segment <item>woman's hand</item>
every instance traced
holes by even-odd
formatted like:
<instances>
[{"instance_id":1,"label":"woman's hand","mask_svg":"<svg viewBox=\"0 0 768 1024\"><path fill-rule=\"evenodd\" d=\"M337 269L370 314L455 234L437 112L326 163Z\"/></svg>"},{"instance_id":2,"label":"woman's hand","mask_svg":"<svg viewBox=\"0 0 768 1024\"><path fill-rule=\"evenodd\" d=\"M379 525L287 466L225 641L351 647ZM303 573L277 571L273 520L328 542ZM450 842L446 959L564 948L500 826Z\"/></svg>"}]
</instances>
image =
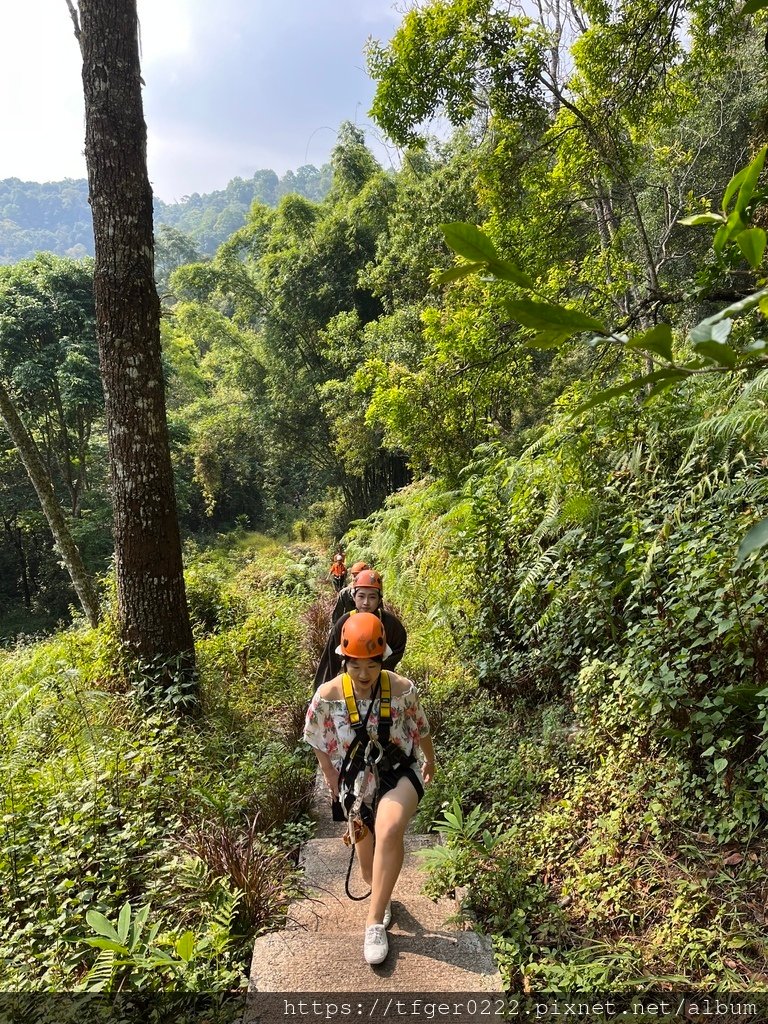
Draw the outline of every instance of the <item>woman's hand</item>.
<instances>
[{"instance_id":1,"label":"woman's hand","mask_svg":"<svg viewBox=\"0 0 768 1024\"><path fill-rule=\"evenodd\" d=\"M432 759L425 759L422 764L422 776L425 784L430 784L433 780L435 768L435 761L433 757Z\"/></svg>"},{"instance_id":2,"label":"woman's hand","mask_svg":"<svg viewBox=\"0 0 768 1024\"><path fill-rule=\"evenodd\" d=\"M323 768L323 772L326 784L333 800L338 799L339 795L339 771L334 766L327 769Z\"/></svg>"}]
</instances>

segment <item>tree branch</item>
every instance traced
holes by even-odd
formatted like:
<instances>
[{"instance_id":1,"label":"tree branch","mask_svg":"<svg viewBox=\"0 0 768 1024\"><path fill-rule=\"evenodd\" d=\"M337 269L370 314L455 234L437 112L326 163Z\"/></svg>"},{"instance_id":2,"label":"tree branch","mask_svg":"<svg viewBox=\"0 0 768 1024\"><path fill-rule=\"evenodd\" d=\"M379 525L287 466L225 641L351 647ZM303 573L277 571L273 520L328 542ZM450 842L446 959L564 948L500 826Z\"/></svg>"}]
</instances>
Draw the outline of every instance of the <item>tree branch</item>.
<instances>
[{"instance_id":1,"label":"tree branch","mask_svg":"<svg viewBox=\"0 0 768 1024\"><path fill-rule=\"evenodd\" d=\"M77 40L82 54L82 41L80 24L78 12L73 3L72 0L65 0L74 26L74 34Z\"/></svg>"}]
</instances>

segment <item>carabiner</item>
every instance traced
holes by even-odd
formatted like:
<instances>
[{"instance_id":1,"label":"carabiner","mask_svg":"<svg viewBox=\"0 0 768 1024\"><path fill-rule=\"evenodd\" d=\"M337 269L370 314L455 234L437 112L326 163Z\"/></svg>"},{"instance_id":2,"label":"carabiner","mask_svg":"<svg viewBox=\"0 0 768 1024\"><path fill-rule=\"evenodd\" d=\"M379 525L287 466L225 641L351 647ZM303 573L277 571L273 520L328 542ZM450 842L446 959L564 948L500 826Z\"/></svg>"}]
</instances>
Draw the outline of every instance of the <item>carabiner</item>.
<instances>
[{"instance_id":1,"label":"carabiner","mask_svg":"<svg viewBox=\"0 0 768 1024\"><path fill-rule=\"evenodd\" d=\"M377 740L370 738L365 753L365 760L367 765L377 765L382 759L384 755L384 750ZM378 757L372 758L370 753L372 748L378 751Z\"/></svg>"}]
</instances>

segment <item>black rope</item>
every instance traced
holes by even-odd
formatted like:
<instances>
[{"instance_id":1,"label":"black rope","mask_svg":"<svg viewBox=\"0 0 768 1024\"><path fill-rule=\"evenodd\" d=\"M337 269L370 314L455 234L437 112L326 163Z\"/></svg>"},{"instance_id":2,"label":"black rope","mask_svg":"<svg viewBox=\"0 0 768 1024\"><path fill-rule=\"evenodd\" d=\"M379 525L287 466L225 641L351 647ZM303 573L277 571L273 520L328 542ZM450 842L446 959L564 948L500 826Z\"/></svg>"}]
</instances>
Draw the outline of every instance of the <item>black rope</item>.
<instances>
[{"instance_id":1,"label":"black rope","mask_svg":"<svg viewBox=\"0 0 768 1024\"><path fill-rule=\"evenodd\" d=\"M358 902L364 900L371 896L372 888L369 892L362 896L353 896L350 890L349 885L355 854L355 848L356 844L352 844L350 859L345 881L345 891L347 896L352 900Z\"/></svg>"}]
</instances>

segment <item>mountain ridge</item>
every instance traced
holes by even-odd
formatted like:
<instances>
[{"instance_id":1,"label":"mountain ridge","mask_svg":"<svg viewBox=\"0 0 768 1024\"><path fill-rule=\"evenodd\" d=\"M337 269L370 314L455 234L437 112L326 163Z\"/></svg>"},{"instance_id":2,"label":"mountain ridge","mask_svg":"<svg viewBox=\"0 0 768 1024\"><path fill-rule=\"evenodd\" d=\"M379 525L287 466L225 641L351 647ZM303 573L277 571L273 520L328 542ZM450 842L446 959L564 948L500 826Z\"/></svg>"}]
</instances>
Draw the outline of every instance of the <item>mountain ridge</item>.
<instances>
[{"instance_id":1,"label":"mountain ridge","mask_svg":"<svg viewBox=\"0 0 768 1024\"><path fill-rule=\"evenodd\" d=\"M75 259L93 255L92 225L87 180L68 178L50 182L32 182L12 177L0 180L0 264L13 264L44 250ZM212 255L219 244L245 223L248 212L254 200L275 207L284 195L295 193L318 202L328 193L331 181L330 164L318 166L307 164L279 176L272 169L259 169L249 180L234 176L224 189L202 194L195 192L174 204L154 197L155 229L165 225L187 234L203 255Z\"/></svg>"}]
</instances>

